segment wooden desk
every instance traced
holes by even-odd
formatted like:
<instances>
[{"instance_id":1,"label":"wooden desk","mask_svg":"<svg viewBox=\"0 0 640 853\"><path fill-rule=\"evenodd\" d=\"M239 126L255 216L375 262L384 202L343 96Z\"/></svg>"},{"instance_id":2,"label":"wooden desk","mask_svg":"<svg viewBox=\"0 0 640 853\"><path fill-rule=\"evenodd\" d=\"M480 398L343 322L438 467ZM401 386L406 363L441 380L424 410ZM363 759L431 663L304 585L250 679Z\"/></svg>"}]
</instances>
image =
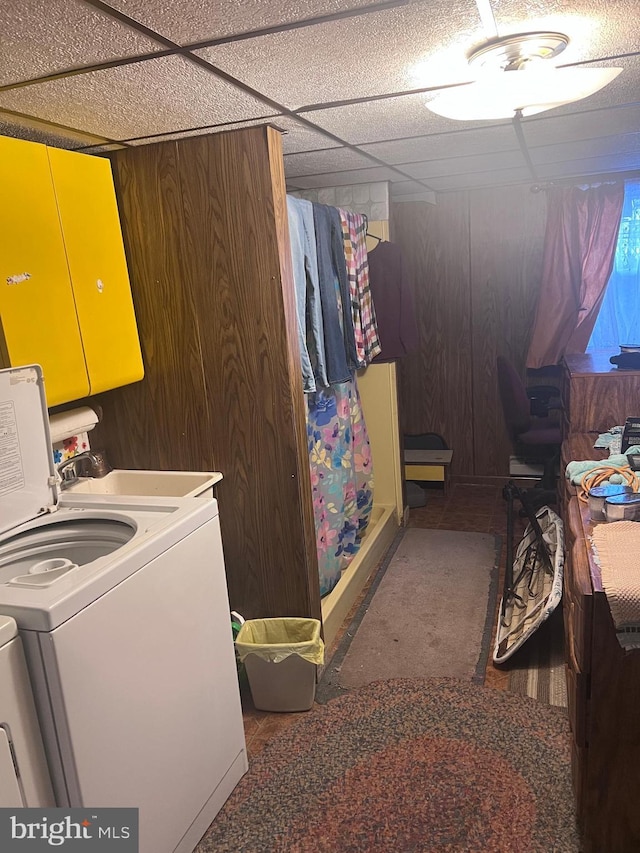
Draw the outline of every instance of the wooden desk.
<instances>
[{"instance_id":1,"label":"wooden desk","mask_svg":"<svg viewBox=\"0 0 640 853\"><path fill-rule=\"evenodd\" d=\"M640 370L620 370L609 362L609 357L618 353L614 350L578 355L567 355L564 359L564 374L562 392L565 421L565 435L575 432L584 433L593 430L605 432L615 425L623 425L627 417L640 414Z\"/></svg>"},{"instance_id":2,"label":"wooden desk","mask_svg":"<svg viewBox=\"0 0 640 853\"><path fill-rule=\"evenodd\" d=\"M625 651L618 643L610 610L602 585L600 570L595 562L589 539L593 529L587 506L573 496L569 501L565 527L566 558L564 580L563 606L569 719L572 733L572 771L579 823L583 834L584 853L630 853L640 848L640 649Z\"/></svg>"}]
</instances>

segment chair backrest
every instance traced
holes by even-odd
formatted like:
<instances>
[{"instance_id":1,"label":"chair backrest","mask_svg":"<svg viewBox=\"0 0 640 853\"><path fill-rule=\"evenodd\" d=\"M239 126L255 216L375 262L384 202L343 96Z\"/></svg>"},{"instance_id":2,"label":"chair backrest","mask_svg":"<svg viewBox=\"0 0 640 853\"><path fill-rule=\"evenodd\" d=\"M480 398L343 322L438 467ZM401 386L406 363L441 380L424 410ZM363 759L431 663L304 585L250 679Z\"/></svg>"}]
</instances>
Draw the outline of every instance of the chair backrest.
<instances>
[{"instance_id":1,"label":"chair backrest","mask_svg":"<svg viewBox=\"0 0 640 853\"><path fill-rule=\"evenodd\" d=\"M424 450L435 449L449 449L445 439L440 435L436 433L425 433L421 434L405 434L403 437L404 450L413 449Z\"/></svg>"},{"instance_id":2,"label":"chair backrest","mask_svg":"<svg viewBox=\"0 0 640 853\"><path fill-rule=\"evenodd\" d=\"M511 363L501 356L497 356L497 372L499 389L506 425L513 441L518 435L529 430L531 423L530 404L524 384L521 378Z\"/></svg>"}]
</instances>

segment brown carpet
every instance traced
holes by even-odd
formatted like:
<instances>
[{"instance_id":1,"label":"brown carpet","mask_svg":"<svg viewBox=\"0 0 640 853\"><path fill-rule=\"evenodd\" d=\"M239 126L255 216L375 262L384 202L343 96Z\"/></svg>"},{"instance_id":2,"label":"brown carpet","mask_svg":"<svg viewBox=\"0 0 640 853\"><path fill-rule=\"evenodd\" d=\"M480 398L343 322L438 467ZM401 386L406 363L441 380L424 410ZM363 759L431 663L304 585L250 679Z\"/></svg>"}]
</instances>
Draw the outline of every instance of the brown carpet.
<instances>
[{"instance_id":1,"label":"brown carpet","mask_svg":"<svg viewBox=\"0 0 640 853\"><path fill-rule=\"evenodd\" d=\"M397 679L350 691L307 714L264 747L198 846L195 853L442 853L575 853L580 849L576 831L570 768L570 739L566 717L559 710L520 696L451 679L415 680Z\"/></svg>"},{"instance_id":2,"label":"brown carpet","mask_svg":"<svg viewBox=\"0 0 640 853\"><path fill-rule=\"evenodd\" d=\"M500 539L494 535L443 530L410 528L400 532L359 611L321 680L318 690L318 701L325 701L345 689L355 689L380 679L450 677L482 682L489 653L491 632L497 594L497 581Z\"/></svg>"}]
</instances>

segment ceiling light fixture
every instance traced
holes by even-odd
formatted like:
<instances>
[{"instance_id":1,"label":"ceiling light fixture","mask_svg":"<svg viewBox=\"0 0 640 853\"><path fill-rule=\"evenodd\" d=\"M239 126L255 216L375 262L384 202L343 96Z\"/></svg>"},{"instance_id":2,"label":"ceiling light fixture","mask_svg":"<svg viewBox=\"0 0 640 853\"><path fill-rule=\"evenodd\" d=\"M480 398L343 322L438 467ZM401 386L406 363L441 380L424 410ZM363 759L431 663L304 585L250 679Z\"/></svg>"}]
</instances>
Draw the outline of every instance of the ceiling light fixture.
<instances>
[{"instance_id":1,"label":"ceiling light fixture","mask_svg":"<svg viewBox=\"0 0 640 853\"><path fill-rule=\"evenodd\" d=\"M623 70L619 68L558 67L548 62L560 54L570 41L566 35L554 32L531 32L489 39L473 50L468 57L470 66L479 71L475 82L448 90L437 95L425 105L432 111L448 118L467 121L504 119L535 114L586 98L610 83Z\"/></svg>"}]
</instances>

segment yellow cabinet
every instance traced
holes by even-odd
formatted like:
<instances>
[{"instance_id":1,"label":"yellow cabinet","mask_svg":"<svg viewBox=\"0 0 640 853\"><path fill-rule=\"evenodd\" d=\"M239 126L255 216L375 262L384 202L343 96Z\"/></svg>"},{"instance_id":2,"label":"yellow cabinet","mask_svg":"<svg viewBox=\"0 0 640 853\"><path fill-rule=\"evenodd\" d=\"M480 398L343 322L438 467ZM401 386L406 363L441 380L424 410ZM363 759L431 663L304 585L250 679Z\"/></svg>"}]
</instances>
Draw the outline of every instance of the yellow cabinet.
<instances>
[{"instance_id":1,"label":"yellow cabinet","mask_svg":"<svg viewBox=\"0 0 640 853\"><path fill-rule=\"evenodd\" d=\"M0 317L3 331L0 356L3 367L32 363L41 363L44 372L48 405L82 397L90 392L77 316L46 149L44 145L0 137L0 306Z\"/></svg>"},{"instance_id":2,"label":"yellow cabinet","mask_svg":"<svg viewBox=\"0 0 640 853\"><path fill-rule=\"evenodd\" d=\"M49 147L48 153L71 277L79 325L82 338L91 394L133 382L143 378L143 367L110 164L106 159Z\"/></svg>"},{"instance_id":3,"label":"yellow cabinet","mask_svg":"<svg viewBox=\"0 0 640 853\"><path fill-rule=\"evenodd\" d=\"M2 196L0 251L0 363L5 366L36 362L43 366L48 406L53 406L138 380L144 375L110 166L106 159L46 147L40 144L0 137L0 192Z\"/></svg>"}]
</instances>

